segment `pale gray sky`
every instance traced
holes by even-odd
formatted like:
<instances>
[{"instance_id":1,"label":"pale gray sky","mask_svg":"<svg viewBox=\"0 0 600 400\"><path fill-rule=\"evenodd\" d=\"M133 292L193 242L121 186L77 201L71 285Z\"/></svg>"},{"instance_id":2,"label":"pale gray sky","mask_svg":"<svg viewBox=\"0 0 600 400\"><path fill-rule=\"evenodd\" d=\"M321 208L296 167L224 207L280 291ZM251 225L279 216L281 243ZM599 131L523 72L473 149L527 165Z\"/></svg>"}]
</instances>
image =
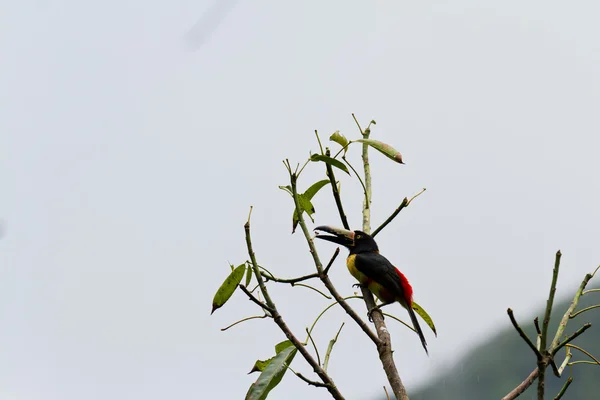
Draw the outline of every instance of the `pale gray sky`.
<instances>
[{"instance_id":1,"label":"pale gray sky","mask_svg":"<svg viewBox=\"0 0 600 400\"><path fill-rule=\"evenodd\" d=\"M419 301L438 323L439 338L428 334L430 357L426 357L415 335L390 320L399 370L410 390L496 329L509 323L505 311L510 305L522 319L546 297L555 250L564 251L560 291L564 294L600 261L600 181L598 177L600 82L600 6L597 2L507 1L483 4L479 1L313 1L295 2L239 0L217 9L211 1L23 1L2 2L0 16L0 188L0 218L6 226L0 245L0 397L21 400L242 398L255 375L246 375L257 358L268 358L282 335L268 320L252 321L224 333L218 329L258 310L239 293L212 317L208 315L213 294L229 271L228 261L237 264L246 259L242 225L252 204L255 247L260 263L284 277L313 271L302 235L290 236L292 202L276 185L287 184L282 158L300 162L316 147L313 130L318 128L326 138L337 128L349 137L358 137L350 112L364 121L377 120L373 136L399 148L407 164L401 167L374 153L374 225L386 218L405 196L429 189L377 238L382 251L409 277ZM331 312L314 333L323 350L343 319L347 323L331 359L330 373L349 400L381 395L385 379L372 345L341 311ZM301 333L326 303L304 288L273 288L273 296L292 327ZM273 394L274 398L327 398L326 391L312 388L290 375ZM360 223L360 188L354 179L342 178L352 225ZM317 224L340 224L326 190L315 198ZM331 271L341 293L351 294L353 280L340 259ZM321 168L312 164L300 185L305 187L323 176ZM310 370L298 356L293 367L310 376ZM326 259L334 246L318 243Z\"/></svg>"}]
</instances>

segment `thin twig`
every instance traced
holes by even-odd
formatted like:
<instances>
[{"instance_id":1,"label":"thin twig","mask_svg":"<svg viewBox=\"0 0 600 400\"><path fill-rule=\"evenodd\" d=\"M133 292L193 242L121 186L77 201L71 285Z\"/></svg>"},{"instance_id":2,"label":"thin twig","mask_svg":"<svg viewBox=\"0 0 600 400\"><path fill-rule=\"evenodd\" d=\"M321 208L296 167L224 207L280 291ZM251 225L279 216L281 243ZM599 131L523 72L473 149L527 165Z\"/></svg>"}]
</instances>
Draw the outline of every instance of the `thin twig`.
<instances>
[{"instance_id":1,"label":"thin twig","mask_svg":"<svg viewBox=\"0 0 600 400\"><path fill-rule=\"evenodd\" d=\"M294 283L296 284L292 284L292 286L298 286L305 287L314 291L318 293L327 299L331 299L331 296L326 295L326 294L319 290L309 285L300 283Z\"/></svg>"},{"instance_id":2,"label":"thin twig","mask_svg":"<svg viewBox=\"0 0 600 400\"><path fill-rule=\"evenodd\" d=\"M346 230L351 230L347 220L346 214L345 214L341 200L332 166L329 164L325 163L326 167L327 175L329 177L331 185L333 195L341 220L342 224ZM330 152L327 148L326 156L330 156Z\"/></svg>"},{"instance_id":3,"label":"thin twig","mask_svg":"<svg viewBox=\"0 0 600 400\"><path fill-rule=\"evenodd\" d=\"M537 316L534 320L534 325L536 329L537 334L540 335L541 335L542 332L541 331L539 324L539 319Z\"/></svg>"},{"instance_id":4,"label":"thin twig","mask_svg":"<svg viewBox=\"0 0 600 400\"><path fill-rule=\"evenodd\" d=\"M600 361L597 359L591 354L582 348L575 345L570 344L566 344L567 347L574 348L585 354L593 360L596 364L600 365Z\"/></svg>"},{"instance_id":5,"label":"thin twig","mask_svg":"<svg viewBox=\"0 0 600 400\"><path fill-rule=\"evenodd\" d=\"M411 326L406 323L400 319L388 313L383 312L383 315L391 318L399 322L411 330L416 333L416 330Z\"/></svg>"},{"instance_id":6,"label":"thin twig","mask_svg":"<svg viewBox=\"0 0 600 400\"><path fill-rule=\"evenodd\" d=\"M329 343L324 360L324 362L323 367L325 371L327 371L330 357L333 347L337 341L342 329L344 325L343 321L338 331L335 336Z\"/></svg>"},{"instance_id":7,"label":"thin twig","mask_svg":"<svg viewBox=\"0 0 600 400\"><path fill-rule=\"evenodd\" d=\"M364 194L365 198L364 203L368 207L370 207L370 202L369 193L365 184L360 176L350 162L348 162L346 158L342 155L342 160L350 167L359 181L363 189Z\"/></svg>"},{"instance_id":8,"label":"thin twig","mask_svg":"<svg viewBox=\"0 0 600 400\"><path fill-rule=\"evenodd\" d=\"M573 381L573 377L569 377L557 395L554 399L554 400L558 400L562 398L568 388Z\"/></svg>"},{"instance_id":9,"label":"thin twig","mask_svg":"<svg viewBox=\"0 0 600 400\"><path fill-rule=\"evenodd\" d=\"M388 392L386 387L384 385L383 387L386 397L387 400L391 400Z\"/></svg>"},{"instance_id":10,"label":"thin twig","mask_svg":"<svg viewBox=\"0 0 600 400\"><path fill-rule=\"evenodd\" d=\"M399 206L392 214L390 217L389 217L374 231L373 232L371 236L374 237L394 219L404 208L408 207L413 200L420 195L427 189L423 188L420 192L414 195L410 200L405 197Z\"/></svg>"},{"instance_id":11,"label":"thin twig","mask_svg":"<svg viewBox=\"0 0 600 400\"><path fill-rule=\"evenodd\" d=\"M318 274L314 273L302 276L297 278L293 278L287 279L277 278L271 275L271 276L265 274L261 270L261 273L267 282L268 281L272 281L280 283L288 283L293 285L295 283L307 280L314 278L318 278Z\"/></svg>"},{"instance_id":12,"label":"thin twig","mask_svg":"<svg viewBox=\"0 0 600 400\"><path fill-rule=\"evenodd\" d=\"M340 253L340 249L338 246L335 251L332 257L327 265L324 270L324 274L327 275L333 263L339 254Z\"/></svg>"},{"instance_id":13,"label":"thin twig","mask_svg":"<svg viewBox=\"0 0 600 400\"><path fill-rule=\"evenodd\" d=\"M308 337L313 346L314 349L317 357L317 361L319 365L321 365L321 361L317 346L316 345L313 339L311 334L308 329L307 327L306 330Z\"/></svg>"},{"instance_id":14,"label":"thin twig","mask_svg":"<svg viewBox=\"0 0 600 400\"><path fill-rule=\"evenodd\" d=\"M597 363L593 361L583 360L577 360L579 361L574 361L569 363L568 365L571 366L578 364L583 364L596 365L600 365L600 364Z\"/></svg>"},{"instance_id":15,"label":"thin twig","mask_svg":"<svg viewBox=\"0 0 600 400\"><path fill-rule=\"evenodd\" d=\"M564 346L569 343L584 332L589 328L591 327L591 323L587 323L583 325L583 326L568 337L557 345L556 348L553 349L551 353L553 356L558 351Z\"/></svg>"},{"instance_id":16,"label":"thin twig","mask_svg":"<svg viewBox=\"0 0 600 400\"><path fill-rule=\"evenodd\" d=\"M370 235L374 237L393 220L407 205L408 207L408 199L405 197L401 203L391 215Z\"/></svg>"},{"instance_id":17,"label":"thin twig","mask_svg":"<svg viewBox=\"0 0 600 400\"><path fill-rule=\"evenodd\" d=\"M296 377L297 376L305 382L309 384L310 385L317 387L325 387L325 388L329 387L329 385L315 381L313 381L305 377L300 373L299 372L295 372Z\"/></svg>"},{"instance_id":18,"label":"thin twig","mask_svg":"<svg viewBox=\"0 0 600 400\"><path fill-rule=\"evenodd\" d=\"M271 308L271 307L259 300L243 285L238 285L239 288L248 296L251 301L258 305L270 314L268 315L272 317L275 311L275 310Z\"/></svg>"},{"instance_id":19,"label":"thin twig","mask_svg":"<svg viewBox=\"0 0 600 400\"><path fill-rule=\"evenodd\" d=\"M312 334L312 332L317 323L324 314L330 309L337 304L339 304L337 300L329 305L323 310L321 311L311 326L309 330ZM362 299L362 296L358 296L354 295L352 296L348 296L342 299L345 301L351 299Z\"/></svg>"},{"instance_id":20,"label":"thin twig","mask_svg":"<svg viewBox=\"0 0 600 400\"><path fill-rule=\"evenodd\" d=\"M240 323L253 319L262 319L268 317L268 315L264 314L260 316L253 316L244 318L233 323L227 326L228 327L221 328L221 331L225 331Z\"/></svg>"},{"instance_id":21,"label":"thin twig","mask_svg":"<svg viewBox=\"0 0 600 400\"><path fill-rule=\"evenodd\" d=\"M514 316L513 311L510 307L509 309L508 307L507 312L512 323L514 327L522 338L535 354L539 362L543 359L542 355L535 345L533 344L529 338L522 329L517 322Z\"/></svg>"},{"instance_id":22,"label":"thin twig","mask_svg":"<svg viewBox=\"0 0 600 400\"><path fill-rule=\"evenodd\" d=\"M598 304L596 305L590 306L578 311L575 313L570 315L570 317L571 319L576 317L578 315L586 311L588 311L592 309L599 308L600 306L600 304Z\"/></svg>"},{"instance_id":23,"label":"thin twig","mask_svg":"<svg viewBox=\"0 0 600 400\"><path fill-rule=\"evenodd\" d=\"M583 292L582 295L584 295L590 293L596 292L600 292L600 288L596 288L598 289L590 289Z\"/></svg>"}]
</instances>

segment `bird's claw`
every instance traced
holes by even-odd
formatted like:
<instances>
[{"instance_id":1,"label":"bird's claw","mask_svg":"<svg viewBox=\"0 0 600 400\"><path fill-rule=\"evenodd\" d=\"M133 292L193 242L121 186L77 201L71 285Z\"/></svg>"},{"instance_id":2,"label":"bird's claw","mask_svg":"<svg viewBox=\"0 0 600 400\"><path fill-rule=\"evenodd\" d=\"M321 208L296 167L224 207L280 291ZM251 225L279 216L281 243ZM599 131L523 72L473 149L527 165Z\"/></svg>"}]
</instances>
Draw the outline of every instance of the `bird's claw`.
<instances>
[{"instance_id":1,"label":"bird's claw","mask_svg":"<svg viewBox=\"0 0 600 400\"><path fill-rule=\"evenodd\" d=\"M352 287L355 288L360 288L361 286L361 284L357 283L355 284L353 284Z\"/></svg>"},{"instance_id":2,"label":"bird's claw","mask_svg":"<svg viewBox=\"0 0 600 400\"><path fill-rule=\"evenodd\" d=\"M369 322L373 322L372 316L373 312L378 310L381 311L380 307L376 306L369 310L367 314Z\"/></svg>"}]
</instances>

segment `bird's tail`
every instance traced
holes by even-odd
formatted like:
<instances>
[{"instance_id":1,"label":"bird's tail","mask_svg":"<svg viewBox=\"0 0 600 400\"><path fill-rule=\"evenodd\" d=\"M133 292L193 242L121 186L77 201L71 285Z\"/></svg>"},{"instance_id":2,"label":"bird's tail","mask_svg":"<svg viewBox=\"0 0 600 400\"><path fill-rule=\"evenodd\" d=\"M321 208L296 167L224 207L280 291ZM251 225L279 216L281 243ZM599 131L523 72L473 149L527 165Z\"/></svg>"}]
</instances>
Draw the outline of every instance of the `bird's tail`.
<instances>
[{"instance_id":1,"label":"bird's tail","mask_svg":"<svg viewBox=\"0 0 600 400\"><path fill-rule=\"evenodd\" d=\"M427 344L426 340L420 326L415 313L413 309L409 306L407 309L411 319L413 326L417 333L421 341L423 347L428 355Z\"/></svg>"}]
</instances>

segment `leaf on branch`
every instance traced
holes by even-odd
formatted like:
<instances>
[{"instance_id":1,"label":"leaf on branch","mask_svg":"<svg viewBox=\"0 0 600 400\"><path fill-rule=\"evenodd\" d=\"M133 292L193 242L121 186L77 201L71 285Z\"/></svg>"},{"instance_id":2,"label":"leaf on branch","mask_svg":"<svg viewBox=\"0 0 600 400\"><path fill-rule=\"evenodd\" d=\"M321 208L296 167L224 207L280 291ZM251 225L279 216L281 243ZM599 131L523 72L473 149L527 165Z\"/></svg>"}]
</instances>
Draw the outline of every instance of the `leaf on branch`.
<instances>
[{"instance_id":1,"label":"leaf on branch","mask_svg":"<svg viewBox=\"0 0 600 400\"><path fill-rule=\"evenodd\" d=\"M418 304L417 303L413 301L412 306L413 310L420 316L431 329L436 336L437 338L437 332L433 321L426 311Z\"/></svg>"},{"instance_id":2,"label":"leaf on branch","mask_svg":"<svg viewBox=\"0 0 600 400\"><path fill-rule=\"evenodd\" d=\"M346 137L342 134L338 131L336 131L331 135L329 139L337 143L344 148L344 155L345 155L347 151L347 147L350 143Z\"/></svg>"},{"instance_id":3,"label":"leaf on branch","mask_svg":"<svg viewBox=\"0 0 600 400\"><path fill-rule=\"evenodd\" d=\"M241 281L244 275L246 268L246 264L244 263L235 268L225 280L215 294L212 304L212 309L211 314L216 310L224 305L230 298Z\"/></svg>"},{"instance_id":4,"label":"leaf on branch","mask_svg":"<svg viewBox=\"0 0 600 400\"><path fill-rule=\"evenodd\" d=\"M319 181L310 186L304 193L304 196L308 198L309 200L312 199L317 192L326 185L330 183L329 179L326 179Z\"/></svg>"},{"instance_id":5,"label":"leaf on branch","mask_svg":"<svg viewBox=\"0 0 600 400\"><path fill-rule=\"evenodd\" d=\"M277 186L282 190L283 190L287 192L292 196L293 196L293 194L292 189L290 185L286 185L288 186Z\"/></svg>"},{"instance_id":6,"label":"leaf on branch","mask_svg":"<svg viewBox=\"0 0 600 400\"><path fill-rule=\"evenodd\" d=\"M369 145L383 154L394 161L399 162L397 163L403 164L401 153L397 150L391 146L387 144L377 140L369 139L357 139L352 142L358 142Z\"/></svg>"},{"instance_id":7,"label":"leaf on branch","mask_svg":"<svg viewBox=\"0 0 600 400\"><path fill-rule=\"evenodd\" d=\"M246 263L247 267L246 275L245 286L248 287L251 281L253 271L252 266L251 266Z\"/></svg>"},{"instance_id":8,"label":"leaf on branch","mask_svg":"<svg viewBox=\"0 0 600 400\"><path fill-rule=\"evenodd\" d=\"M344 164L340 161L334 158L328 156L317 154L312 154L310 158L311 161L316 162L322 161L345 172L350 175L349 171L345 164Z\"/></svg>"},{"instance_id":9,"label":"leaf on branch","mask_svg":"<svg viewBox=\"0 0 600 400\"><path fill-rule=\"evenodd\" d=\"M270 391L278 385L287 371L289 365L292 361L297 352L297 350L289 340L286 340L276 346L276 351L279 346L279 351L273 358L263 362L267 364L262 366L262 372L258 378L250 387L245 399L248 400L265 400L267 397Z\"/></svg>"},{"instance_id":10,"label":"leaf on branch","mask_svg":"<svg viewBox=\"0 0 600 400\"><path fill-rule=\"evenodd\" d=\"M249 374L255 372L259 371L262 372L266 367L275 357L275 356L272 357L266 360L257 360L249 373ZM279 343L275 346L275 350L277 356L280 352L291 346L293 346L293 345L292 341L286 340Z\"/></svg>"},{"instance_id":11,"label":"leaf on branch","mask_svg":"<svg viewBox=\"0 0 600 400\"><path fill-rule=\"evenodd\" d=\"M322 180L317 182L312 185L302 194L298 194L298 198L300 206L303 212L306 212L314 223L312 216L315 212L315 210L311 200L318 191L326 185L331 182L328 180ZM299 222L299 218L297 210L294 210L293 217L293 226L292 233L294 233Z\"/></svg>"}]
</instances>

